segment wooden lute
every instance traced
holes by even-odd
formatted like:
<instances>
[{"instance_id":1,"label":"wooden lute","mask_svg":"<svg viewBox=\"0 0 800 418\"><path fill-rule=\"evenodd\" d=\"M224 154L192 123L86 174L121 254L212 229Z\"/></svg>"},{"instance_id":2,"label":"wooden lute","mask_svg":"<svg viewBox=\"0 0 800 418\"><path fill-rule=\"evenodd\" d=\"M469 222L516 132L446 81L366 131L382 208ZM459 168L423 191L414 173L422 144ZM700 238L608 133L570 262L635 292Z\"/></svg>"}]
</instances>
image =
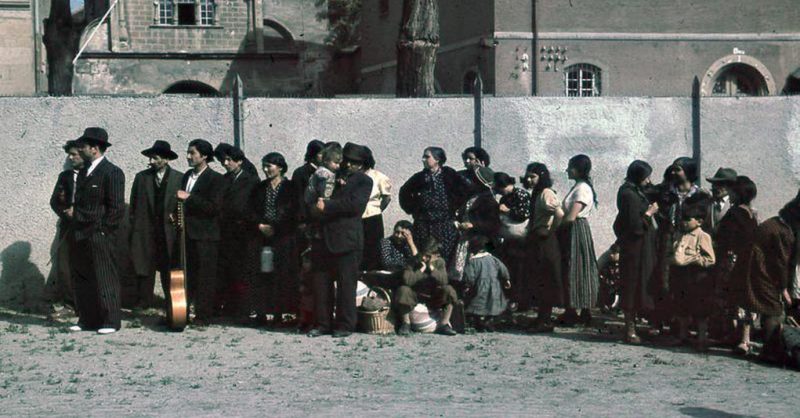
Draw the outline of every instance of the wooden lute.
<instances>
[{"instance_id":1,"label":"wooden lute","mask_svg":"<svg viewBox=\"0 0 800 418\"><path fill-rule=\"evenodd\" d=\"M175 331L183 331L186 326L188 319L188 309L186 289L186 240L185 225L184 202L178 200L177 207L177 214L175 224L179 231L178 241L180 256L180 260L178 268L170 270L169 294L165 296L167 303L167 310L166 314L169 327Z\"/></svg>"}]
</instances>

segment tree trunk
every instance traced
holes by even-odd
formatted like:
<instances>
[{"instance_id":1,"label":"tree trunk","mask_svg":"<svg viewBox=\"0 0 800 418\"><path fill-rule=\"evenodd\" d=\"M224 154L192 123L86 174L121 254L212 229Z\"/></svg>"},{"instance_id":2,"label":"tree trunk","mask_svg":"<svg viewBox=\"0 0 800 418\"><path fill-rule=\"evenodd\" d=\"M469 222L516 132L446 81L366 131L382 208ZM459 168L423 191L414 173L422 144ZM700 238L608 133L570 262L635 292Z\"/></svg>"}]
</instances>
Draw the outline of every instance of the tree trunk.
<instances>
[{"instance_id":1,"label":"tree trunk","mask_svg":"<svg viewBox=\"0 0 800 418\"><path fill-rule=\"evenodd\" d=\"M434 72L436 61L436 52L439 45L439 33L438 0L403 0L403 19L397 45L397 76L396 93L397 97L433 97L435 92L435 83Z\"/></svg>"},{"instance_id":2,"label":"tree trunk","mask_svg":"<svg viewBox=\"0 0 800 418\"><path fill-rule=\"evenodd\" d=\"M72 95L72 83L74 70L72 62L80 47L79 43L81 34L86 25L85 21L81 22L74 22L71 13L69 0L52 0L49 18L44 19L44 33L43 40L47 53L48 79L48 91L50 95Z\"/></svg>"}]
</instances>

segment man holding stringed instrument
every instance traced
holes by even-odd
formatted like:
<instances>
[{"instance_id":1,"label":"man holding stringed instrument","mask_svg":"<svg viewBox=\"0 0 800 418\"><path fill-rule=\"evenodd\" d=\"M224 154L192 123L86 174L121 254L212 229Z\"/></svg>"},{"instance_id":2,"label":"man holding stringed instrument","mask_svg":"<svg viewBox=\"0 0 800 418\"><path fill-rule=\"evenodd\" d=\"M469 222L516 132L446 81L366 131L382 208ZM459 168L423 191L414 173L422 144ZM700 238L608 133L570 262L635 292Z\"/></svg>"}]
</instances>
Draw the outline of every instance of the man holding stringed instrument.
<instances>
[{"instance_id":1,"label":"man holding stringed instrument","mask_svg":"<svg viewBox=\"0 0 800 418\"><path fill-rule=\"evenodd\" d=\"M152 304L155 274L158 271L166 299L170 296L169 287L170 270L175 263L176 230L170 221L170 215L176 211L177 201L177 191L181 188L183 173L172 168L168 163L178 158L168 142L157 139L152 147L140 152L149 159L149 168L136 174L131 191L129 212L131 221L130 249L132 262L137 278L137 306L143 308L148 307Z\"/></svg>"},{"instance_id":2,"label":"man holding stringed instrument","mask_svg":"<svg viewBox=\"0 0 800 418\"><path fill-rule=\"evenodd\" d=\"M223 176L207 165L214 160L212 144L202 139L194 139L189 143L187 151L187 163L193 169L183 175L181 190L176 191L178 200L183 202L185 218L185 241L187 287L189 299L195 308L194 326L206 326L213 313L216 294L216 282L218 265L218 248L221 236L220 229L220 208L225 186Z\"/></svg>"}]
</instances>

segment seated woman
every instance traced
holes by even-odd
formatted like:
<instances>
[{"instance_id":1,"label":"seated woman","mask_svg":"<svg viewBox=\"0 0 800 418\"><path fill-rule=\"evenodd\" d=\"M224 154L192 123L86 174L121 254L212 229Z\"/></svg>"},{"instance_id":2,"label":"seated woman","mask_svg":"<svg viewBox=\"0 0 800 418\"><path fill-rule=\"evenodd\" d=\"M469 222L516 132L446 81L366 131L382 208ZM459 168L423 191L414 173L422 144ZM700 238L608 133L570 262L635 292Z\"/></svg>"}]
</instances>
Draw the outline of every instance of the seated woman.
<instances>
[{"instance_id":1,"label":"seated woman","mask_svg":"<svg viewBox=\"0 0 800 418\"><path fill-rule=\"evenodd\" d=\"M402 285L394 292L395 309L401 319L401 325L397 334L405 336L410 335L411 329L410 313L418 303L425 303L429 308L442 309L442 316L436 330L439 334L451 336L456 335L450 323L453 306L458 300L455 289L448 284L448 277L445 260L441 257L438 243L431 238L414 263L409 264L403 272Z\"/></svg>"},{"instance_id":2,"label":"seated woman","mask_svg":"<svg viewBox=\"0 0 800 418\"><path fill-rule=\"evenodd\" d=\"M381 270L392 272L401 271L412 261L413 257L417 256L418 252L413 236L412 229L412 223L406 220L401 220L396 223L392 235L388 237L384 238L380 242L380 262Z\"/></svg>"}]
</instances>

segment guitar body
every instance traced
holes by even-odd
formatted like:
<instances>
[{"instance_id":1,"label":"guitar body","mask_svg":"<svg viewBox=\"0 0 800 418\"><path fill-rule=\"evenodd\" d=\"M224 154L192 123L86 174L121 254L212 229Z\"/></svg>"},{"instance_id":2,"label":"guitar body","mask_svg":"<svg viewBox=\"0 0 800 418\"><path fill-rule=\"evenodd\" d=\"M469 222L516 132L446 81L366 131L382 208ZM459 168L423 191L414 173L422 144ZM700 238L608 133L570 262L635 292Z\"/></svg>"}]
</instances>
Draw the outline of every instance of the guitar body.
<instances>
[{"instance_id":1,"label":"guitar body","mask_svg":"<svg viewBox=\"0 0 800 418\"><path fill-rule=\"evenodd\" d=\"M186 274L185 221L183 203L178 201L176 225L179 229L179 234L178 241L180 256L180 267L170 270L169 290L169 294L165 296L167 300L167 308L166 312L167 322L171 330L178 331L183 331L187 325L189 312L187 299L186 284Z\"/></svg>"},{"instance_id":2,"label":"guitar body","mask_svg":"<svg viewBox=\"0 0 800 418\"><path fill-rule=\"evenodd\" d=\"M167 299L167 321L170 329L177 331L183 331L187 324L188 318L188 308L186 290L186 279L185 270L181 269L174 269L170 271L169 292Z\"/></svg>"}]
</instances>

